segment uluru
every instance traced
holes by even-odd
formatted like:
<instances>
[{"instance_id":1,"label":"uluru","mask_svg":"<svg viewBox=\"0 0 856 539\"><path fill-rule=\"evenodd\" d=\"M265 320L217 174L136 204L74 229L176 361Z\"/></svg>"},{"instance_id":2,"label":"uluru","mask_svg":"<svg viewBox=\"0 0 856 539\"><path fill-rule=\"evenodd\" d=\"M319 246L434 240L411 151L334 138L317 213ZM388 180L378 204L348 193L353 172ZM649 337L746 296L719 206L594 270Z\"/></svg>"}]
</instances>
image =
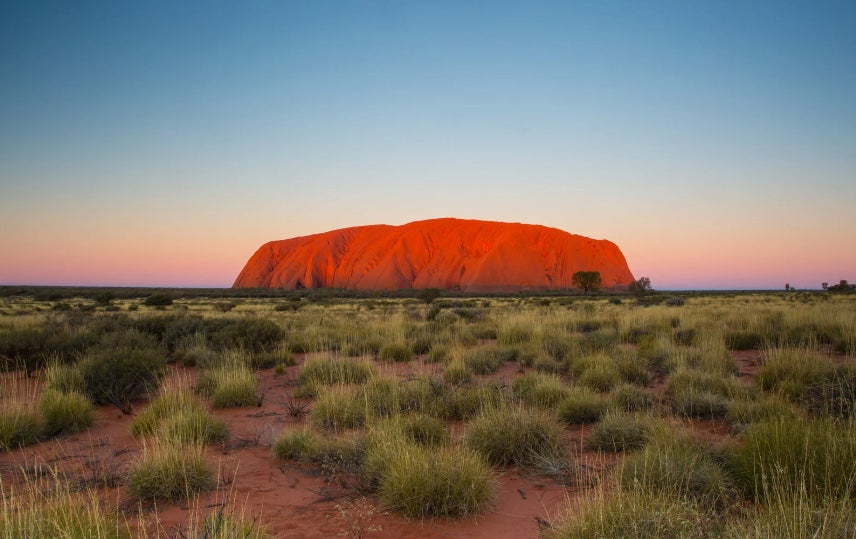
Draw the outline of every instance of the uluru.
<instances>
[{"instance_id":1,"label":"uluru","mask_svg":"<svg viewBox=\"0 0 856 539\"><path fill-rule=\"evenodd\" d=\"M253 254L236 279L233 288L335 288L365 290L392 290L434 288L478 292L565 289L573 288L572 275L579 271L598 271L605 287L626 288L634 279L620 249L611 241L594 239L539 225L450 218L440 218L413 222L398 226L386 225L358 226L265 243Z\"/></svg>"}]
</instances>

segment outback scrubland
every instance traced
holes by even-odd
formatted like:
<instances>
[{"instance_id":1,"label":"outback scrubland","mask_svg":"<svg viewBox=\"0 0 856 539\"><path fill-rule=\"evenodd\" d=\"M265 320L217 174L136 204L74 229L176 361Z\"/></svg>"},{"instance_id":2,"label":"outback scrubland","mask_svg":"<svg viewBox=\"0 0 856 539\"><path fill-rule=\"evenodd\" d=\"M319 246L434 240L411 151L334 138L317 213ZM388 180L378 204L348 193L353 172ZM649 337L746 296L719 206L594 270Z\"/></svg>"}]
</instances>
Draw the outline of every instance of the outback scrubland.
<instances>
[{"instance_id":1,"label":"outback scrubland","mask_svg":"<svg viewBox=\"0 0 856 539\"><path fill-rule=\"evenodd\" d=\"M8 295L0 299L0 474L0 537L69 537L422 537L462 535L492 537L853 537L856 530L856 295L817 293L720 294L587 297L559 296L351 298L299 295L282 298L173 298L164 292L144 298Z\"/></svg>"}]
</instances>

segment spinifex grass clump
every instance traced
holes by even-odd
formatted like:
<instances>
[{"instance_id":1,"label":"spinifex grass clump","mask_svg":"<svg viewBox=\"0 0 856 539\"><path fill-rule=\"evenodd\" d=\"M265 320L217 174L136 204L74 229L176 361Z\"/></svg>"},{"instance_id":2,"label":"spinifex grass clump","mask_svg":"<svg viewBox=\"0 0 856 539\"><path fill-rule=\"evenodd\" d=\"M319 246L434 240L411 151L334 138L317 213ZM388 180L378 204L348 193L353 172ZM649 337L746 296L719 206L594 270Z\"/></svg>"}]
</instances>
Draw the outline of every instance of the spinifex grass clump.
<instances>
[{"instance_id":1,"label":"spinifex grass clump","mask_svg":"<svg viewBox=\"0 0 856 539\"><path fill-rule=\"evenodd\" d=\"M478 454L466 448L458 446L448 446L434 449L412 444L407 444L394 454L386 465L380 480L379 497L386 506L410 518L421 519L440 517L460 517L480 512L489 507L493 499L493 482L490 469Z\"/></svg>"},{"instance_id":2,"label":"spinifex grass clump","mask_svg":"<svg viewBox=\"0 0 856 539\"><path fill-rule=\"evenodd\" d=\"M472 449L483 455L491 464L503 466L511 465L530 466L538 466L559 461L565 458L565 445L564 432L553 416L542 411L517 407L500 406L485 409L474 418L467 427L466 444Z\"/></svg>"},{"instance_id":3,"label":"spinifex grass clump","mask_svg":"<svg viewBox=\"0 0 856 539\"><path fill-rule=\"evenodd\" d=\"M758 383L763 389L777 392L791 400L797 401L806 400L813 388L822 386L825 382L833 377L834 367L831 361L823 355L802 349L770 349L765 353L762 366L757 379Z\"/></svg>"},{"instance_id":4,"label":"spinifex grass clump","mask_svg":"<svg viewBox=\"0 0 856 539\"><path fill-rule=\"evenodd\" d=\"M258 380L255 374L245 361L238 356L224 358L221 362L204 372L199 382L199 388L202 394L211 397L215 408L253 406L258 405Z\"/></svg>"},{"instance_id":5,"label":"spinifex grass clump","mask_svg":"<svg viewBox=\"0 0 856 539\"><path fill-rule=\"evenodd\" d=\"M386 345L381 348L379 356L381 360L391 362L406 362L411 361L414 357L414 352L405 343L392 343Z\"/></svg>"},{"instance_id":6,"label":"spinifex grass clump","mask_svg":"<svg viewBox=\"0 0 856 539\"><path fill-rule=\"evenodd\" d=\"M713 518L705 509L694 502L666 495L619 489L608 494L602 490L594 497L560 518L546 534L548 539L635 539L644 537L701 539L721 536L723 526Z\"/></svg>"},{"instance_id":7,"label":"spinifex grass clump","mask_svg":"<svg viewBox=\"0 0 856 539\"><path fill-rule=\"evenodd\" d=\"M464 356L464 361L468 370L476 374L483 375L493 373L501 366L504 361L498 354L496 349L479 348L469 352Z\"/></svg>"},{"instance_id":8,"label":"spinifex grass clump","mask_svg":"<svg viewBox=\"0 0 856 539\"><path fill-rule=\"evenodd\" d=\"M53 436L80 431L92 425L94 421L94 411L92 403L82 394L73 392L63 393L52 389L48 389L43 392L38 404L38 407L43 419L43 431L46 436Z\"/></svg>"},{"instance_id":9,"label":"spinifex grass clump","mask_svg":"<svg viewBox=\"0 0 856 539\"><path fill-rule=\"evenodd\" d=\"M552 408L571 394L572 390L559 376L540 373L527 373L515 379L512 385L513 392L528 404L534 406L544 408Z\"/></svg>"},{"instance_id":10,"label":"spinifex grass clump","mask_svg":"<svg viewBox=\"0 0 856 539\"><path fill-rule=\"evenodd\" d=\"M448 362L443 369L443 378L447 383L457 385L468 383L472 378L472 373L469 369L465 361L461 358L455 358Z\"/></svg>"},{"instance_id":11,"label":"spinifex grass clump","mask_svg":"<svg viewBox=\"0 0 856 539\"><path fill-rule=\"evenodd\" d=\"M299 391L307 396L314 396L321 386L340 384L361 384L365 383L377 375L377 371L372 361L362 360L354 360L330 356L319 358L311 358L304 363L298 375Z\"/></svg>"},{"instance_id":12,"label":"spinifex grass clump","mask_svg":"<svg viewBox=\"0 0 856 539\"><path fill-rule=\"evenodd\" d=\"M627 411L634 411L645 410L651 408L657 400L657 396L650 390L629 383L625 383L614 388L610 394L613 403L620 409Z\"/></svg>"},{"instance_id":13,"label":"spinifex grass clump","mask_svg":"<svg viewBox=\"0 0 856 539\"><path fill-rule=\"evenodd\" d=\"M202 445L186 445L159 444L145 447L141 459L132 469L128 482L129 488L133 496L148 499L164 499L174 502L190 498L212 486L212 474L207 466Z\"/></svg>"},{"instance_id":14,"label":"spinifex grass clump","mask_svg":"<svg viewBox=\"0 0 856 539\"><path fill-rule=\"evenodd\" d=\"M721 506L731 494L732 490L728 476L712 457L690 440L677 436L664 437L647 445L643 451L622 462L618 471L619 483L626 489L641 490L648 493L696 500L707 505Z\"/></svg>"},{"instance_id":15,"label":"spinifex grass clump","mask_svg":"<svg viewBox=\"0 0 856 539\"><path fill-rule=\"evenodd\" d=\"M594 426L591 432L584 442L587 448L602 451L617 452L641 448L646 444L652 433L651 421L647 418L638 415L619 412L607 412Z\"/></svg>"},{"instance_id":16,"label":"spinifex grass clump","mask_svg":"<svg viewBox=\"0 0 856 539\"><path fill-rule=\"evenodd\" d=\"M45 383L45 388L54 390L65 393L74 392L83 394L85 390L84 383L81 373L75 366L63 364L57 360L49 361L44 371Z\"/></svg>"},{"instance_id":17,"label":"spinifex grass clump","mask_svg":"<svg viewBox=\"0 0 856 539\"><path fill-rule=\"evenodd\" d=\"M16 489L0 484L0 537L11 539L16 538L32 538L36 539L67 538L130 539L131 535L126 522L115 510L109 510L94 491L74 492L69 486L70 481L55 470L49 470L50 485L26 474L23 485Z\"/></svg>"},{"instance_id":18,"label":"spinifex grass clump","mask_svg":"<svg viewBox=\"0 0 856 539\"><path fill-rule=\"evenodd\" d=\"M326 388L318 397L312 409L312 422L324 428L339 430L353 428L365 425L368 409L366 400L361 398L355 387L338 385Z\"/></svg>"},{"instance_id":19,"label":"spinifex grass clump","mask_svg":"<svg viewBox=\"0 0 856 539\"><path fill-rule=\"evenodd\" d=\"M38 415L32 410L22 407L15 407L13 406L0 410L0 451L5 450L9 450L34 443L38 440L41 429L40 421Z\"/></svg>"},{"instance_id":20,"label":"spinifex grass clump","mask_svg":"<svg viewBox=\"0 0 856 539\"><path fill-rule=\"evenodd\" d=\"M666 392L672 399L672 408L676 413L690 417L707 418L720 418L726 415L731 400L736 396L744 395L747 391L739 387L735 379L731 376L711 373L697 369L679 369L669 379Z\"/></svg>"},{"instance_id":21,"label":"spinifex grass clump","mask_svg":"<svg viewBox=\"0 0 856 539\"><path fill-rule=\"evenodd\" d=\"M207 443L224 441L228 433L224 422L216 418L206 411L201 401L188 389L170 388L157 396L148 407L135 418L131 425L131 431L135 436L156 435L161 440L176 443Z\"/></svg>"},{"instance_id":22,"label":"spinifex grass clump","mask_svg":"<svg viewBox=\"0 0 856 539\"><path fill-rule=\"evenodd\" d=\"M747 493L762 499L785 492L794 495L803 493L816 502L844 498L856 498L856 469L853 465L856 460L856 423L825 418L817 419L776 419L752 425L746 429L743 439L731 452L727 461L738 485Z\"/></svg>"},{"instance_id":23,"label":"spinifex grass clump","mask_svg":"<svg viewBox=\"0 0 856 539\"><path fill-rule=\"evenodd\" d=\"M561 420L570 424L579 424L592 423L598 421L606 412L610 406L608 399L584 387L576 387L558 404L558 413Z\"/></svg>"}]
</instances>

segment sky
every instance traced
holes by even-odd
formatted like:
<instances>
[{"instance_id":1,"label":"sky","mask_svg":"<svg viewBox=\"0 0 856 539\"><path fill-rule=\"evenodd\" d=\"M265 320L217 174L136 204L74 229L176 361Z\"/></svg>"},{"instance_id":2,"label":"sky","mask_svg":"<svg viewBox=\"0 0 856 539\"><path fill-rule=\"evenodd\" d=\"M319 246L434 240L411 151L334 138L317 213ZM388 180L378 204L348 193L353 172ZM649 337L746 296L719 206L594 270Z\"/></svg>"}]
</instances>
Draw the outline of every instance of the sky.
<instances>
[{"instance_id":1,"label":"sky","mask_svg":"<svg viewBox=\"0 0 856 539\"><path fill-rule=\"evenodd\" d=\"M6 2L0 9L0 284L229 287L252 253L264 242L364 224L400 224L439 216L540 224L617 243L635 277L649 276L655 289L742 289L819 288L821 281L856 280L856 2L465 1L306 1L264 2Z\"/></svg>"}]
</instances>

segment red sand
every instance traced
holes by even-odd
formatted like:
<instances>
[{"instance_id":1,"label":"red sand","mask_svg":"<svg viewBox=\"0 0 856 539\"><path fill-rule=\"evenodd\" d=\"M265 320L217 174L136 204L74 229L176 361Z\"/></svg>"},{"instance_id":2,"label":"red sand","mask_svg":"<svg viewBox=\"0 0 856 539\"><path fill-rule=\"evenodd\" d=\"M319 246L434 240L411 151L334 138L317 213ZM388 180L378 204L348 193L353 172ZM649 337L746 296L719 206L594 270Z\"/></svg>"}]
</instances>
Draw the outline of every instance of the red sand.
<instances>
[{"instance_id":1,"label":"red sand","mask_svg":"<svg viewBox=\"0 0 856 539\"><path fill-rule=\"evenodd\" d=\"M324 233L266 243L250 258L234 283L233 288L320 288L325 287L370 290L389 290L434 288L473 291L502 291L526 289L573 289L572 276L576 271L599 271L605 287L625 287L634 280L623 255L616 245L606 240L597 240L538 225L444 218L409 223L401 226L375 225L347 228Z\"/></svg>"},{"instance_id":2,"label":"red sand","mask_svg":"<svg viewBox=\"0 0 856 539\"><path fill-rule=\"evenodd\" d=\"M355 521L358 511L347 506L362 498L356 477L326 477L316 468L291 462L281 463L274 459L269 445L283 430L303 427L304 419L294 419L285 412L299 367L295 365L278 377L269 369L261 373L262 406L213 411L228 424L230 435L228 443L210 446L207 451L210 464L221 472L217 488L201 495L196 508L184 503L173 505L159 502L156 514L152 502L143 502L142 511L147 536L180 537L193 515L215 511L223 500L247 517L258 517L277 537L327 538L344 532L348 523ZM472 537L511 538L538 537L539 525L586 498L586 486L563 483L561 477L545 476L513 469L495 470L496 496L494 508L475 517L458 520L411 521L387 511L369 494L362 509L368 524L382 528L366 537L393 538ZM128 433L133 416L123 415L113 407L98 407L95 425L86 431L6 453L0 453L0 473L5 484L15 484L21 468L44 464L55 465L73 479L91 482L96 477L113 477L120 482L129 467L140 456L141 442ZM582 450L591 426L567 427L571 466L579 470L578 478L598 474L618 462L620 455ZM687 420L688 427L700 438L715 443L727 440L731 431L723 420ZM125 510L132 527L137 527L138 502L130 497L125 486L120 484L102 490L105 499ZM740 371L736 376L748 382L756 376L759 351L734 352ZM408 363L380 365L402 377L410 373L431 372L441 367L418 360ZM195 379L196 369L175 366L171 375L189 383ZM510 380L517 374L518 364L505 364L494 376ZM38 390L29 379L28 395ZM134 410L141 410L147 403L137 402ZM344 518L336 504L349 511ZM306 358L298 354L299 365Z\"/></svg>"}]
</instances>

